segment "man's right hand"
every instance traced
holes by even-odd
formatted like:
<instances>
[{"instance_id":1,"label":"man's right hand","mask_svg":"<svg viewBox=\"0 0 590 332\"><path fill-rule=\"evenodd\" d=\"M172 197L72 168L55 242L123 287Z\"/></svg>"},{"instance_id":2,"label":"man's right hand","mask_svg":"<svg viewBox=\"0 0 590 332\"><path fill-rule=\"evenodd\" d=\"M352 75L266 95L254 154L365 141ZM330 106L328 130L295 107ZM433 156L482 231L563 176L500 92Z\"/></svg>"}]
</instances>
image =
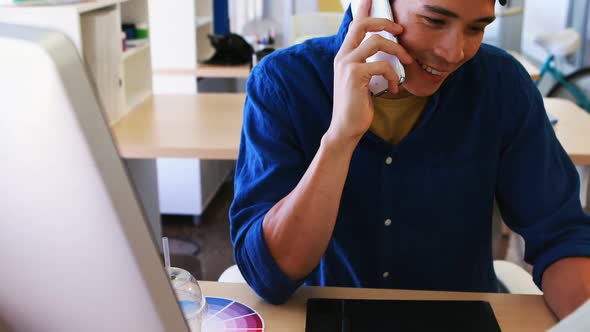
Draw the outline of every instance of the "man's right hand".
<instances>
[{"instance_id":1,"label":"man's right hand","mask_svg":"<svg viewBox=\"0 0 590 332\"><path fill-rule=\"evenodd\" d=\"M413 59L401 45L378 35L373 36L363 43L364 38L367 32L387 31L395 35L401 34L403 30L402 26L386 19L374 18L369 17L372 0L363 0L359 7L359 11L350 25L349 30L342 45L334 60L334 101L332 119L327 134L331 141L354 142L355 145L369 128L373 119L373 105L369 85L372 75L383 75L389 82L389 92L396 94L399 90L398 86L399 78L389 62L380 62L366 63L366 59L380 50L397 56L404 65L412 63Z\"/></svg>"}]
</instances>

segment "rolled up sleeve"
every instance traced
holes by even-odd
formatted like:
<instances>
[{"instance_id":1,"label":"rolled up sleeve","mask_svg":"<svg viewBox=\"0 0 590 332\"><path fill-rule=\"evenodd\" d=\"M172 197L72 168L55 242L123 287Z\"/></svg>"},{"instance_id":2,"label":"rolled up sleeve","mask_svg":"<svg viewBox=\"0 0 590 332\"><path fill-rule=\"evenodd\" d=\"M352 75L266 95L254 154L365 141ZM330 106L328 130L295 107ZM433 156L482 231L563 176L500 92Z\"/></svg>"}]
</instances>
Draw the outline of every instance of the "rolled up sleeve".
<instances>
[{"instance_id":1,"label":"rolled up sleeve","mask_svg":"<svg viewBox=\"0 0 590 332\"><path fill-rule=\"evenodd\" d=\"M234 188L235 194L230 210L230 230L236 263L247 282L258 295L270 303L277 304L285 302L303 282L290 280L281 270L273 258L264 238L263 231L263 221L266 214L275 204L290 193L296 186L307 168L303 154L300 150L296 135L289 115L288 91L281 88L280 74L273 72L272 66L262 61L252 72L247 84L247 96L244 108L244 116L240 147L236 168Z\"/></svg>"},{"instance_id":2,"label":"rolled up sleeve","mask_svg":"<svg viewBox=\"0 0 590 332\"><path fill-rule=\"evenodd\" d=\"M513 134L502 153L499 169L496 195L502 215L507 225L525 238L525 260L534 266L533 275L534 282L541 288L543 273L548 266L560 259L567 257L590 256L590 217L583 212L579 198L579 179L573 163L558 141L554 131L547 118L542 98L533 86L527 95L517 98L524 101L513 105L512 111L525 110L515 117Z\"/></svg>"}]
</instances>

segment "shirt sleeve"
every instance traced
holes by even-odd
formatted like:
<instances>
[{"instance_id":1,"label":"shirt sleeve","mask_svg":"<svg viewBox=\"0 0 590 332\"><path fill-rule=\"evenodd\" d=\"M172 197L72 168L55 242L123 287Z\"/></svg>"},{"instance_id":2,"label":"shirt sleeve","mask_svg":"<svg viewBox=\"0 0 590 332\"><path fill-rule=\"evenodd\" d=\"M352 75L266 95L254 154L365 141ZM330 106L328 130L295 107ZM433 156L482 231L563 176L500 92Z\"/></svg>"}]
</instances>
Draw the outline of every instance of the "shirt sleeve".
<instances>
[{"instance_id":1,"label":"shirt sleeve","mask_svg":"<svg viewBox=\"0 0 590 332\"><path fill-rule=\"evenodd\" d=\"M500 161L496 195L502 215L507 225L525 238L525 261L534 266L533 278L538 287L542 288L542 276L547 267L561 258L569 257L590 256L590 217L582 211L579 192L579 179L575 167L557 139L554 130L548 120L544 106L543 100L536 87L529 79L516 83L525 85L522 95L516 95L511 101L513 107L510 112L519 114L508 117L513 124L509 141L503 149Z\"/></svg>"},{"instance_id":2,"label":"shirt sleeve","mask_svg":"<svg viewBox=\"0 0 590 332\"><path fill-rule=\"evenodd\" d=\"M290 193L296 186L307 168L289 113L288 90L281 86L280 74L275 74L266 60L255 67L248 80L240 147L236 168L234 187L235 195L230 210L230 230L235 260L246 281L258 295L268 302L278 304L285 302L303 282L290 280L279 267L273 258L263 236L263 220L267 212L279 201Z\"/></svg>"}]
</instances>

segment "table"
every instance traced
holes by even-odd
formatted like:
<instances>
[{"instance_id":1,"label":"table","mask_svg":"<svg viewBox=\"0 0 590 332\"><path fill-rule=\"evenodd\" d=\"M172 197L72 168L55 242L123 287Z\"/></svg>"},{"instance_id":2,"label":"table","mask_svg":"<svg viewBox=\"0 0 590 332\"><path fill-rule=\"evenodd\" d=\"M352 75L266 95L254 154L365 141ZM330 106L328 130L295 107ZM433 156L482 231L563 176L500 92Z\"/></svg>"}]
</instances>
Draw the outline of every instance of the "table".
<instances>
[{"instance_id":1,"label":"table","mask_svg":"<svg viewBox=\"0 0 590 332\"><path fill-rule=\"evenodd\" d=\"M158 179L162 180L162 174L156 160L160 158L193 158L188 161L197 164L194 168L196 171L189 174L163 175L180 177L189 189L184 188L183 195L195 201L194 197L208 197L216 192L218 183L233 166L226 163L219 167L221 160L237 160L242 123L242 111L246 94L229 94L154 95L111 127L114 138L118 146L119 154L124 158L145 210L155 220L160 220L161 206L160 196L164 190L178 190L176 182L169 186L158 185ZM200 184L201 174L199 170L205 167L214 168ZM155 238L160 238L159 228L154 228ZM174 159L159 159L167 161ZM193 193L199 191L199 196Z\"/></svg>"},{"instance_id":2,"label":"table","mask_svg":"<svg viewBox=\"0 0 590 332\"><path fill-rule=\"evenodd\" d=\"M159 215L158 198L153 196L152 192L157 190L154 158L186 158L210 160L236 160L238 155L242 122L242 115L246 94L223 94L155 95L114 125L112 131L122 157L126 158L128 164L142 171L132 170L133 181L139 186L144 188L139 191L151 215L155 216ZM555 127L556 135L565 150L577 166L582 185L580 197L583 205L590 207L588 195L590 164L590 116L571 101L553 98L545 98L546 110L560 120Z\"/></svg>"},{"instance_id":3,"label":"table","mask_svg":"<svg viewBox=\"0 0 590 332\"><path fill-rule=\"evenodd\" d=\"M261 299L246 284L199 281L199 283L205 296L222 297L233 299L242 302L260 313L264 320L266 331L305 331L306 299L311 297L330 298L368 299L437 300L481 300L490 301L501 329L505 332L516 331L520 332L545 331L556 324L557 320L546 305L542 296L538 295L525 295L478 293L441 292L380 289L366 289L302 286L287 303L277 306L266 303Z\"/></svg>"},{"instance_id":4,"label":"table","mask_svg":"<svg viewBox=\"0 0 590 332\"><path fill-rule=\"evenodd\" d=\"M567 153L575 164L581 166L590 166L590 115L570 101L557 98L544 98L546 110L558 119L558 123L554 127L557 137Z\"/></svg>"},{"instance_id":5,"label":"table","mask_svg":"<svg viewBox=\"0 0 590 332\"><path fill-rule=\"evenodd\" d=\"M154 74L165 75L188 75L205 78L247 78L250 73L250 64L235 66L227 66L203 64L199 64L193 69L160 69L154 70Z\"/></svg>"},{"instance_id":6,"label":"table","mask_svg":"<svg viewBox=\"0 0 590 332\"><path fill-rule=\"evenodd\" d=\"M530 75L532 79L536 81L540 79L540 71L538 67L532 63L519 53L514 51L508 51L516 60L520 62L525 69Z\"/></svg>"},{"instance_id":7,"label":"table","mask_svg":"<svg viewBox=\"0 0 590 332\"><path fill-rule=\"evenodd\" d=\"M121 155L126 158L157 158L161 157L215 159L237 159L239 147L243 107L246 98L245 94L209 94L179 95L155 95L112 127L113 133L118 144ZM555 128L558 139L575 164L581 166L590 166L590 115L570 101L554 98L545 98L546 109L560 120Z\"/></svg>"},{"instance_id":8,"label":"table","mask_svg":"<svg viewBox=\"0 0 590 332\"><path fill-rule=\"evenodd\" d=\"M120 154L126 158L184 158L230 160L237 160L241 131L243 107L246 98L245 94L230 93L216 94L174 95L155 95L114 125L112 129L115 139L118 143Z\"/></svg>"},{"instance_id":9,"label":"table","mask_svg":"<svg viewBox=\"0 0 590 332\"><path fill-rule=\"evenodd\" d=\"M193 69L159 69L153 70L154 74L165 75L188 75L203 78L247 78L250 73L250 64L235 66L227 66L204 64L199 64ZM531 76L532 80L538 80L540 77L540 71L538 67L532 63L519 53L512 51L508 51L515 59L519 61Z\"/></svg>"},{"instance_id":10,"label":"table","mask_svg":"<svg viewBox=\"0 0 590 332\"><path fill-rule=\"evenodd\" d=\"M590 115L573 103L567 100L555 98L545 98L544 100L547 111L557 118L558 121L554 128L557 137L563 147L576 166L580 179L580 198L583 207L590 209Z\"/></svg>"}]
</instances>

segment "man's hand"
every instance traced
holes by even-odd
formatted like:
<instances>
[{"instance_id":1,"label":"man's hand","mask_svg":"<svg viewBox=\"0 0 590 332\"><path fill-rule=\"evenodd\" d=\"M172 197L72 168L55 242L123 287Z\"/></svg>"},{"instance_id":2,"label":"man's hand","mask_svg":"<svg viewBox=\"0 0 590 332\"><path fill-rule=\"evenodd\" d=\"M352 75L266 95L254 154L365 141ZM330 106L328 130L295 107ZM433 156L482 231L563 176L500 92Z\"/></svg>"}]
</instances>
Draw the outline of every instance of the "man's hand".
<instances>
[{"instance_id":1,"label":"man's hand","mask_svg":"<svg viewBox=\"0 0 590 332\"><path fill-rule=\"evenodd\" d=\"M347 35L334 61L334 102L332 120L327 135L337 140L352 141L356 143L369 128L373 119L373 105L369 88L369 83L373 75L383 75L389 82L389 91L395 94L398 90L399 78L389 62L380 62L366 63L366 59L380 50L398 57L402 63L406 65L412 63L413 59L399 44L377 35L373 36L363 43L362 42L367 32L387 31L398 36L403 30L402 26L386 19L374 18L369 17L370 9L372 0L365 0L359 5L359 10L351 24Z\"/></svg>"},{"instance_id":2,"label":"man's hand","mask_svg":"<svg viewBox=\"0 0 590 332\"><path fill-rule=\"evenodd\" d=\"M543 274L542 283L545 300L560 320L561 319L573 312L581 305L590 298L590 257L571 257L559 260L548 267Z\"/></svg>"}]
</instances>

